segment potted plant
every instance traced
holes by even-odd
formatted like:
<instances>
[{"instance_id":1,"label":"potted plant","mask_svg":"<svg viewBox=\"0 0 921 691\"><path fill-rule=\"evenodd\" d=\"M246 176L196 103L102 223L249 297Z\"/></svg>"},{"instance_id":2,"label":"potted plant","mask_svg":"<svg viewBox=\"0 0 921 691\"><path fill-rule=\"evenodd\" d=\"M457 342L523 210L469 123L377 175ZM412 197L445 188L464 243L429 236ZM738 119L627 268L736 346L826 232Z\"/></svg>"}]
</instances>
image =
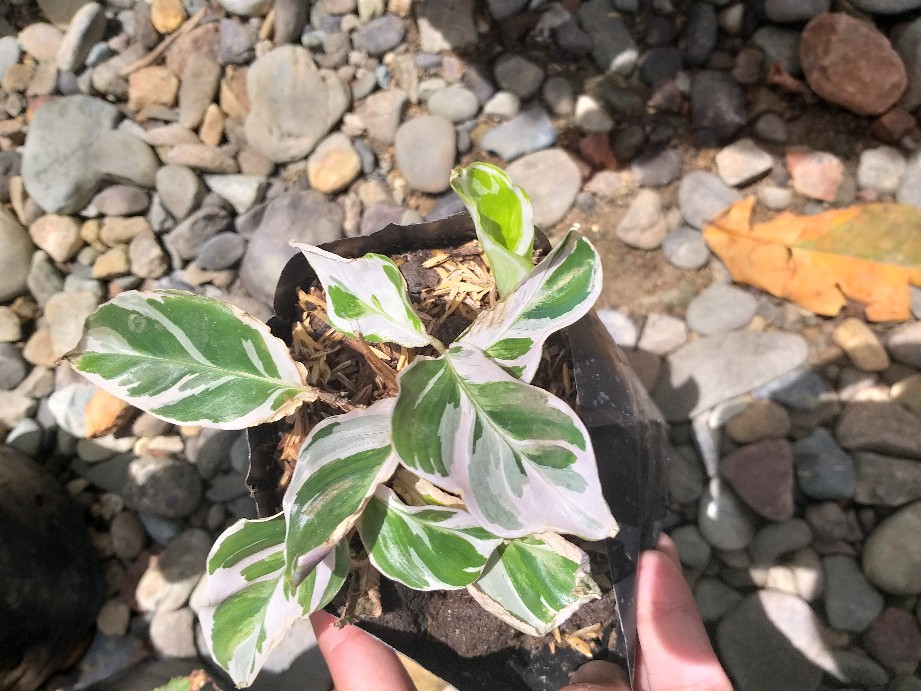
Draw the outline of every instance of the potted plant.
<instances>
[{"instance_id":1,"label":"potted plant","mask_svg":"<svg viewBox=\"0 0 921 691\"><path fill-rule=\"evenodd\" d=\"M664 448L661 423L595 317L587 316L601 288L601 263L590 242L573 230L534 265L534 233L528 196L495 166L477 164L455 171L452 182L473 218L385 231L322 248L304 245L280 277L272 329L227 304L179 291L124 292L88 318L84 340L67 358L79 373L135 406L173 422L233 429L251 428L251 482L263 519L237 521L218 538L206 565L211 606L200 613L211 655L239 686L251 683L268 655L296 619L325 606L358 623L461 688L556 688L585 656L601 652L614 628L613 646L630 658L630 612L615 613L612 585L629 578L640 544L652 541L661 498L647 501L646 488L656 488ZM488 646L465 651L431 631L440 615L471 607L498 631ZM557 386L581 412L560 397L532 384L551 339L557 362L575 369L575 386ZM472 293L462 279L439 300L430 299L445 284L423 271L459 258L481 282ZM602 609L590 612L587 626L559 634L585 604L605 597ZM341 375L336 388L328 360L335 357L364 383L360 391ZM614 542L618 524L611 512L626 496L627 542ZM534 661L549 652L556 656L542 668ZM278 449L291 463L281 474ZM570 342L556 335L568 326Z\"/></svg>"}]
</instances>

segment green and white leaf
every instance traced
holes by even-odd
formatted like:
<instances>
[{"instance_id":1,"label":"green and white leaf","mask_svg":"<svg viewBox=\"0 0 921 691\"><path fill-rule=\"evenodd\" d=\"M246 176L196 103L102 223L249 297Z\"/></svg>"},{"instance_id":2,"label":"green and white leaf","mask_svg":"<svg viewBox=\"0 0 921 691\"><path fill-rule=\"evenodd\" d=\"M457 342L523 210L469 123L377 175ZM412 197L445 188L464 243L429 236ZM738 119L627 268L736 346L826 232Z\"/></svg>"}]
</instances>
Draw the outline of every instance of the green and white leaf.
<instances>
[{"instance_id":1,"label":"green and white leaf","mask_svg":"<svg viewBox=\"0 0 921 691\"><path fill-rule=\"evenodd\" d=\"M370 253L359 259L345 259L314 246L298 243L290 243L303 253L319 277L327 297L327 312L331 325L339 331L350 336L360 335L368 342L393 342L409 347L421 347L433 343L411 304L404 279L395 263L387 257Z\"/></svg>"},{"instance_id":2,"label":"green and white leaf","mask_svg":"<svg viewBox=\"0 0 921 691\"><path fill-rule=\"evenodd\" d=\"M348 543L344 540L328 551L296 589L292 591L284 576L284 547L285 525L283 513L267 519L238 521L220 536L210 552L207 564L207 589L210 605L200 610L199 615L209 650L215 662L225 670L239 687L250 685L272 651L282 640L296 620L326 605L340 589L348 573L350 561Z\"/></svg>"},{"instance_id":3,"label":"green and white leaf","mask_svg":"<svg viewBox=\"0 0 921 691\"><path fill-rule=\"evenodd\" d=\"M571 534L594 540L615 534L617 526L602 495L590 439L582 422L565 402L543 390L515 379L478 349L468 345L454 345L442 359L419 358L399 375L400 391L393 414L393 443L401 462L413 472L451 492L460 492L467 508L485 529L506 539L547 531Z\"/></svg>"},{"instance_id":4,"label":"green and white leaf","mask_svg":"<svg viewBox=\"0 0 921 691\"><path fill-rule=\"evenodd\" d=\"M545 635L564 622L585 602L600 597L600 589L591 576L588 555L558 535L548 533L514 540L499 548L491 558L481 577L468 588L468 592L485 609L518 630L533 636Z\"/></svg>"},{"instance_id":5,"label":"green and white leaf","mask_svg":"<svg viewBox=\"0 0 921 691\"><path fill-rule=\"evenodd\" d=\"M388 487L380 486L363 511L358 529L372 563L382 574L411 588L424 591L462 588L472 582L479 576L491 553L501 544L502 540L479 526L476 520L466 511L436 506L407 506Z\"/></svg>"},{"instance_id":6,"label":"green and white leaf","mask_svg":"<svg viewBox=\"0 0 921 691\"><path fill-rule=\"evenodd\" d=\"M451 186L465 204L475 223L478 238L488 258L500 296L506 296L532 268L534 233L532 205L526 192L514 183L502 169L488 163L474 163L464 168L458 168L452 171Z\"/></svg>"},{"instance_id":7,"label":"green and white leaf","mask_svg":"<svg viewBox=\"0 0 921 691\"><path fill-rule=\"evenodd\" d=\"M564 240L541 261L517 287L491 310L483 311L458 341L481 349L511 372L525 381L532 380L540 361L543 343L550 334L575 322L590 310L600 294L602 279L601 263L598 254L589 241L574 231L570 231Z\"/></svg>"},{"instance_id":8,"label":"green and white leaf","mask_svg":"<svg viewBox=\"0 0 921 691\"><path fill-rule=\"evenodd\" d=\"M282 418L291 413L304 401L316 400L315 391L302 383L302 377L285 344L271 334L267 326L234 307L214 299L181 291L164 290L147 293L127 291L99 308L87 319L84 336L77 348L66 356L73 367L96 385L132 405L173 423L232 429L241 429Z\"/></svg>"},{"instance_id":9,"label":"green and white leaf","mask_svg":"<svg viewBox=\"0 0 921 691\"><path fill-rule=\"evenodd\" d=\"M300 449L296 467L282 502L286 523L285 558L289 577L295 585L310 572L327 551L350 531L376 488L393 474L398 462L391 445L391 415L395 399L383 399L368 407L324 420L315 427Z\"/></svg>"}]
</instances>

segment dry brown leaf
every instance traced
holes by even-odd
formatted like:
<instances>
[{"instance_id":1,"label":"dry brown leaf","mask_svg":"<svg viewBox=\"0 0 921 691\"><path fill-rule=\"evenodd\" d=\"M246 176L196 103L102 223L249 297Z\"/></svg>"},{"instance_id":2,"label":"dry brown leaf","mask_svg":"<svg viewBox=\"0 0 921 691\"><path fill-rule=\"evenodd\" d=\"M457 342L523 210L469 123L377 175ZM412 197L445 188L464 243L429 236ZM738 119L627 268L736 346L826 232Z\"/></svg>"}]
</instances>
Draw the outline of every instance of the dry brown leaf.
<instances>
[{"instance_id":1,"label":"dry brown leaf","mask_svg":"<svg viewBox=\"0 0 921 691\"><path fill-rule=\"evenodd\" d=\"M921 286L921 209L912 206L886 203L860 205L810 216L799 216L786 212L765 223L750 223L755 198L748 198L738 202L704 228L703 235L710 248L727 266L734 280L760 288L775 296L788 299L817 314L835 316L849 299L864 304L866 318L872 321L907 320L910 316L909 284Z\"/></svg>"}]
</instances>

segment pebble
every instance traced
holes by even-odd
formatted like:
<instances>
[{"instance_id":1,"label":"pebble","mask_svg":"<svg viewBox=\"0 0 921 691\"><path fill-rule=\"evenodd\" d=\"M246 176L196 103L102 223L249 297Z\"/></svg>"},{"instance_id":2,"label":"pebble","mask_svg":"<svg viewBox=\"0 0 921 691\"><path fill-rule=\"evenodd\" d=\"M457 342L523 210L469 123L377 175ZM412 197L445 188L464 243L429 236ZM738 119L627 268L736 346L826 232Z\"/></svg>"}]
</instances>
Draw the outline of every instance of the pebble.
<instances>
[{"instance_id":1,"label":"pebble","mask_svg":"<svg viewBox=\"0 0 921 691\"><path fill-rule=\"evenodd\" d=\"M757 146L754 141L748 138L739 140L720 150L717 154L715 160L718 173L723 182L732 187L738 187L747 185L768 174L773 169L774 161L772 156Z\"/></svg>"},{"instance_id":2,"label":"pebble","mask_svg":"<svg viewBox=\"0 0 921 691\"><path fill-rule=\"evenodd\" d=\"M805 361L807 354L807 343L797 334L738 331L705 337L681 347L667 357L666 368L667 376L660 377L653 392L653 397L669 421L685 420L724 401L748 392L797 368Z\"/></svg>"},{"instance_id":3,"label":"pebble","mask_svg":"<svg viewBox=\"0 0 921 691\"><path fill-rule=\"evenodd\" d=\"M61 357L76 347L82 335L85 320L95 311L99 304L97 296L89 292L81 291L79 292L57 293L48 300L44 308L44 315L48 322L51 338L52 351L56 359Z\"/></svg>"},{"instance_id":4,"label":"pebble","mask_svg":"<svg viewBox=\"0 0 921 691\"><path fill-rule=\"evenodd\" d=\"M731 418L726 425L726 432L733 441L742 444L750 443L775 438L784 438L789 434L791 427L790 416L783 407L769 400L754 400L739 414Z\"/></svg>"},{"instance_id":5,"label":"pebble","mask_svg":"<svg viewBox=\"0 0 921 691\"><path fill-rule=\"evenodd\" d=\"M665 149L658 152L641 155L631 162L630 169L637 184L643 187L665 187L680 177L683 160L680 153L673 149Z\"/></svg>"},{"instance_id":6,"label":"pebble","mask_svg":"<svg viewBox=\"0 0 921 691\"><path fill-rule=\"evenodd\" d=\"M812 542L813 534L809 526L803 519L794 518L785 522L768 524L759 530L753 539L748 550L751 556L753 564L762 566L776 564L784 558L807 546Z\"/></svg>"},{"instance_id":7,"label":"pebble","mask_svg":"<svg viewBox=\"0 0 921 691\"><path fill-rule=\"evenodd\" d=\"M900 509L877 525L864 544L862 558L863 570L869 581L884 591L897 595L902 594L907 595L921 593L921 546L916 539L921 523L921 502L915 502Z\"/></svg>"},{"instance_id":8,"label":"pebble","mask_svg":"<svg viewBox=\"0 0 921 691\"><path fill-rule=\"evenodd\" d=\"M738 192L725 184L716 176L703 171L691 171L683 177L680 184L678 194L679 207L684 220L691 226L698 229L727 209L732 204L742 198Z\"/></svg>"},{"instance_id":9,"label":"pebble","mask_svg":"<svg viewBox=\"0 0 921 691\"><path fill-rule=\"evenodd\" d=\"M772 521L781 522L791 519L794 511L793 485L794 481L792 446L785 439L768 439L743 446L730 454L720 462L719 473L746 503L759 514Z\"/></svg>"},{"instance_id":10,"label":"pebble","mask_svg":"<svg viewBox=\"0 0 921 691\"><path fill-rule=\"evenodd\" d=\"M372 94L356 109L356 113L361 119L364 124L370 138L384 144L392 144L407 103L407 94L399 89L392 89Z\"/></svg>"},{"instance_id":11,"label":"pebble","mask_svg":"<svg viewBox=\"0 0 921 691\"><path fill-rule=\"evenodd\" d=\"M566 78L558 75L548 77L544 82L542 89L542 98L550 110L553 114L562 117L570 116L574 112L575 103L572 87Z\"/></svg>"},{"instance_id":12,"label":"pebble","mask_svg":"<svg viewBox=\"0 0 921 691\"><path fill-rule=\"evenodd\" d=\"M803 71L810 88L822 98L861 115L878 115L888 110L897 103L907 87L906 68L886 37L871 24L842 13L825 13L813 19L803 30L800 49ZM853 60L853 55L861 55L862 59L857 64Z\"/></svg>"},{"instance_id":13,"label":"pebble","mask_svg":"<svg viewBox=\"0 0 921 691\"><path fill-rule=\"evenodd\" d=\"M868 652L888 669L897 674L913 674L921 661L921 633L917 619L910 613L894 607L887 607L868 628L863 637L863 643Z\"/></svg>"},{"instance_id":14,"label":"pebble","mask_svg":"<svg viewBox=\"0 0 921 691\"><path fill-rule=\"evenodd\" d=\"M860 565L854 558L844 555L829 555L822 560L825 583L824 603L826 616L832 627L840 630L858 633L862 632L883 611L884 601L883 596L867 581L862 572Z\"/></svg>"},{"instance_id":15,"label":"pebble","mask_svg":"<svg viewBox=\"0 0 921 691\"><path fill-rule=\"evenodd\" d=\"M236 232L221 232L211 238L203 244L195 261L198 267L207 271L219 271L233 267L240 261L246 249L246 240Z\"/></svg>"},{"instance_id":16,"label":"pebble","mask_svg":"<svg viewBox=\"0 0 921 691\"><path fill-rule=\"evenodd\" d=\"M887 401L862 402L858 401L849 403L840 414L834 434L843 448L854 450L871 451L877 453L907 458L921 459L921 419L906 410L896 403Z\"/></svg>"},{"instance_id":17,"label":"pebble","mask_svg":"<svg viewBox=\"0 0 921 691\"><path fill-rule=\"evenodd\" d=\"M21 49L18 39L14 36L5 36L0 38L0 81L4 78L7 69L14 65L19 63L21 56Z\"/></svg>"},{"instance_id":18,"label":"pebble","mask_svg":"<svg viewBox=\"0 0 921 691\"><path fill-rule=\"evenodd\" d=\"M827 667L832 666L827 646L821 637L821 622L808 604L798 596L773 590L762 590L748 596L726 615L718 626L716 638L719 654L738 691L786 691L790 689L813 691L819 688L824 672L815 662L824 662ZM784 660L782 665L777 665L777 660Z\"/></svg>"},{"instance_id":19,"label":"pebble","mask_svg":"<svg viewBox=\"0 0 921 691\"><path fill-rule=\"evenodd\" d=\"M712 549L696 526L692 525L685 525L670 531L669 535L677 548L681 562L685 566L697 569L704 569L708 565L712 553Z\"/></svg>"},{"instance_id":20,"label":"pebble","mask_svg":"<svg viewBox=\"0 0 921 691\"><path fill-rule=\"evenodd\" d=\"M246 16L261 16L266 14L271 8L273 4L271 0L219 0L220 4L227 10L232 13Z\"/></svg>"},{"instance_id":21,"label":"pebble","mask_svg":"<svg viewBox=\"0 0 921 691\"><path fill-rule=\"evenodd\" d=\"M533 221L536 226L549 229L561 221L571 207L579 191L582 178L577 164L565 150L557 148L552 148L523 156L507 166L506 171L511 179L525 190L530 197L533 209Z\"/></svg>"},{"instance_id":22,"label":"pebble","mask_svg":"<svg viewBox=\"0 0 921 691\"><path fill-rule=\"evenodd\" d=\"M125 561L130 561L138 557L148 543L148 538L143 526L136 513L129 511L121 511L113 518L110 528L110 532L114 554L119 558Z\"/></svg>"},{"instance_id":23,"label":"pebble","mask_svg":"<svg viewBox=\"0 0 921 691\"><path fill-rule=\"evenodd\" d=\"M237 173L239 169L238 165L232 157L221 149L203 144L182 144L172 148L167 155L166 161L169 166L181 166L208 173L229 174Z\"/></svg>"},{"instance_id":24,"label":"pebble","mask_svg":"<svg viewBox=\"0 0 921 691\"><path fill-rule=\"evenodd\" d=\"M714 548L721 550L732 550L743 549L751 542L755 532L749 513L729 487L718 478L712 478L700 499L697 517L699 531Z\"/></svg>"},{"instance_id":25,"label":"pebble","mask_svg":"<svg viewBox=\"0 0 921 691\"><path fill-rule=\"evenodd\" d=\"M852 317L845 320L836 326L832 336L834 342L844 350L856 368L866 372L879 372L888 368L890 364L886 351L873 332L864 321Z\"/></svg>"},{"instance_id":26,"label":"pebble","mask_svg":"<svg viewBox=\"0 0 921 691\"><path fill-rule=\"evenodd\" d=\"M650 86L654 86L666 80L673 79L680 72L682 65L682 57L681 52L678 48L670 46L652 48L643 54L639 61L639 75L643 82Z\"/></svg>"},{"instance_id":27,"label":"pebble","mask_svg":"<svg viewBox=\"0 0 921 691\"><path fill-rule=\"evenodd\" d=\"M129 476L122 493L126 506L134 510L147 512L170 518L180 518L188 515L197 508L202 494L201 480L192 465L172 458L148 456L138 458L131 462Z\"/></svg>"},{"instance_id":28,"label":"pebble","mask_svg":"<svg viewBox=\"0 0 921 691\"><path fill-rule=\"evenodd\" d=\"M205 174L203 178L205 185L232 206L238 214L244 214L261 201L266 188L267 182L266 178L261 176L237 174L221 175L215 174L211 175Z\"/></svg>"},{"instance_id":29,"label":"pebble","mask_svg":"<svg viewBox=\"0 0 921 691\"><path fill-rule=\"evenodd\" d=\"M80 227L76 220L71 217L54 214L47 214L36 219L29 228L29 233L34 243L48 254L54 261L62 264L72 259L83 245L80 235Z\"/></svg>"},{"instance_id":30,"label":"pebble","mask_svg":"<svg viewBox=\"0 0 921 691\"><path fill-rule=\"evenodd\" d=\"M117 184L106 188L97 194L91 201L91 205L100 213L106 216L131 216L145 212L151 202L146 191L135 186Z\"/></svg>"},{"instance_id":31,"label":"pebble","mask_svg":"<svg viewBox=\"0 0 921 691\"><path fill-rule=\"evenodd\" d=\"M478 34L474 19L474 0L460 0L450 3L426 3L413 6L418 26L421 51L428 53L440 53L446 51L460 51L474 47L478 40Z\"/></svg>"},{"instance_id":32,"label":"pebble","mask_svg":"<svg viewBox=\"0 0 921 691\"><path fill-rule=\"evenodd\" d=\"M752 34L751 42L764 53L764 61L767 66L779 61L784 70L792 76L799 76L802 72L800 57L800 48L801 32L795 29L773 26L760 27Z\"/></svg>"},{"instance_id":33,"label":"pebble","mask_svg":"<svg viewBox=\"0 0 921 691\"><path fill-rule=\"evenodd\" d=\"M183 166L167 165L160 168L157 172L155 183L160 201L173 217L179 220L186 218L200 203L204 195L204 185L196 173L190 168Z\"/></svg>"},{"instance_id":34,"label":"pebble","mask_svg":"<svg viewBox=\"0 0 921 691\"><path fill-rule=\"evenodd\" d=\"M140 139L125 131L115 130L102 133L97 139L93 148L93 165L102 178L119 183L135 184L141 187L150 188L154 187L160 162L151 147Z\"/></svg>"},{"instance_id":35,"label":"pebble","mask_svg":"<svg viewBox=\"0 0 921 691\"><path fill-rule=\"evenodd\" d=\"M900 151L892 147L884 146L864 150L860 155L857 172L857 183L860 188L873 190L881 194L893 194L898 190L907 165L907 161Z\"/></svg>"},{"instance_id":36,"label":"pebble","mask_svg":"<svg viewBox=\"0 0 921 691\"><path fill-rule=\"evenodd\" d=\"M31 197L48 213L72 213L82 209L94 194L99 183L99 174L94 166L87 166L85 162L94 157L97 140L114 125L119 113L115 107L101 100L82 95L74 95L46 102L36 111L31 122L23 151L22 174L26 189ZM62 122L68 123L66 130L59 127Z\"/></svg>"},{"instance_id":37,"label":"pebble","mask_svg":"<svg viewBox=\"0 0 921 691\"><path fill-rule=\"evenodd\" d=\"M356 47L373 56L381 56L401 43L405 35L405 29L400 18L392 14L385 15L372 20L353 34L352 39Z\"/></svg>"},{"instance_id":38,"label":"pebble","mask_svg":"<svg viewBox=\"0 0 921 691\"><path fill-rule=\"evenodd\" d=\"M103 39L107 22L103 6L96 2L87 2L73 16L61 40L55 55L48 59L54 61L58 69L62 71L77 71L84 63L89 54L92 47Z\"/></svg>"},{"instance_id":39,"label":"pebble","mask_svg":"<svg viewBox=\"0 0 921 691\"><path fill-rule=\"evenodd\" d=\"M694 589L694 598L700 615L704 623L712 623L720 620L742 599L742 595L718 579L705 577L699 580Z\"/></svg>"},{"instance_id":40,"label":"pebble","mask_svg":"<svg viewBox=\"0 0 921 691\"><path fill-rule=\"evenodd\" d=\"M921 418L921 373L911 375L903 379L901 379L892 386L891 393L892 399Z\"/></svg>"},{"instance_id":41,"label":"pebble","mask_svg":"<svg viewBox=\"0 0 921 691\"><path fill-rule=\"evenodd\" d=\"M775 113L768 112L763 114L758 117L753 126L753 132L758 138L771 143L786 143L789 137L786 122L782 117Z\"/></svg>"},{"instance_id":42,"label":"pebble","mask_svg":"<svg viewBox=\"0 0 921 691\"><path fill-rule=\"evenodd\" d=\"M781 211L789 208L793 201L793 192L787 188L777 187L769 185L758 188L758 198L760 202L773 211Z\"/></svg>"},{"instance_id":43,"label":"pebble","mask_svg":"<svg viewBox=\"0 0 921 691\"><path fill-rule=\"evenodd\" d=\"M25 377L27 373L27 365L22 357L20 349L10 344L4 343L0 345L0 389L7 390L14 389Z\"/></svg>"},{"instance_id":44,"label":"pebble","mask_svg":"<svg viewBox=\"0 0 921 691\"><path fill-rule=\"evenodd\" d=\"M556 142L557 132L546 112L540 106L533 106L512 119L493 128L479 141L483 148L496 154L508 162L520 156L550 147Z\"/></svg>"},{"instance_id":45,"label":"pebble","mask_svg":"<svg viewBox=\"0 0 921 691\"><path fill-rule=\"evenodd\" d=\"M807 21L824 12L828 12L831 4L831 0L808 0L804 2L800 0L767 0L765 4L765 14L771 21L781 23L793 23Z\"/></svg>"},{"instance_id":46,"label":"pebble","mask_svg":"<svg viewBox=\"0 0 921 691\"><path fill-rule=\"evenodd\" d=\"M701 70L694 75L691 81L691 90L690 94L692 123L701 141L705 143L717 143L729 140L747 121L744 89L728 73L714 70Z\"/></svg>"},{"instance_id":47,"label":"pebble","mask_svg":"<svg viewBox=\"0 0 921 691\"><path fill-rule=\"evenodd\" d=\"M475 117L479 110L479 102L473 93L461 85L453 85L436 92L428 99L427 106L431 114L441 116L455 123L465 122ZM496 97L492 98L490 102L494 101Z\"/></svg>"},{"instance_id":48,"label":"pebble","mask_svg":"<svg viewBox=\"0 0 921 691\"><path fill-rule=\"evenodd\" d=\"M687 331L684 321L666 314L652 313L647 316L637 347L641 350L660 355L669 353L682 346L687 340Z\"/></svg>"},{"instance_id":49,"label":"pebble","mask_svg":"<svg viewBox=\"0 0 921 691\"><path fill-rule=\"evenodd\" d=\"M287 262L297 251L288 244L292 241L318 245L338 239L342 236L343 211L340 205L327 201L324 195L314 191L302 192L287 192L276 197L269 203L255 232L249 239L249 244L240 269L240 278L251 295L266 304L272 303L278 277Z\"/></svg>"},{"instance_id":50,"label":"pebble","mask_svg":"<svg viewBox=\"0 0 921 691\"><path fill-rule=\"evenodd\" d=\"M614 122L603 105L587 94L578 95L575 106L574 117L576 125L586 132L597 133L608 133L614 128Z\"/></svg>"},{"instance_id":51,"label":"pebble","mask_svg":"<svg viewBox=\"0 0 921 691\"><path fill-rule=\"evenodd\" d=\"M886 346L888 351L894 359L916 369L921 369L921 322L910 322L894 328L886 337Z\"/></svg>"},{"instance_id":52,"label":"pebble","mask_svg":"<svg viewBox=\"0 0 921 691\"><path fill-rule=\"evenodd\" d=\"M657 192L647 189L641 189L631 202L624 215L618 223L615 229L616 236L628 246L644 250L652 250L658 248L663 242L668 232L668 226L662 209L661 200Z\"/></svg>"},{"instance_id":53,"label":"pebble","mask_svg":"<svg viewBox=\"0 0 921 691\"><path fill-rule=\"evenodd\" d=\"M347 85L334 73L327 70L317 70L309 51L299 46L285 45L276 48L254 61L247 72L246 85L251 106L245 122L246 139L251 146L274 162L289 162L307 156L321 139L340 119L349 105L350 95Z\"/></svg>"},{"instance_id":54,"label":"pebble","mask_svg":"<svg viewBox=\"0 0 921 691\"><path fill-rule=\"evenodd\" d=\"M621 311L608 308L601 308L596 310L596 314L606 328L617 345L625 349L631 349L635 347L638 341L639 331L631 318Z\"/></svg>"},{"instance_id":55,"label":"pebble","mask_svg":"<svg viewBox=\"0 0 921 691\"><path fill-rule=\"evenodd\" d=\"M757 308L757 301L750 293L726 284L713 284L698 295L689 303L686 318L689 328L703 335L708 335L738 329L748 324L755 315Z\"/></svg>"},{"instance_id":56,"label":"pebble","mask_svg":"<svg viewBox=\"0 0 921 691\"><path fill-rule=\"evenodd\" d=\"M544 71L541 67L527 59L514 54L505 54L497 60L493 70L495 80L501 89L513 93L521 99L526 100L532 97L540 88L544 79Z\"/></svg>"},{"instance_id":57,"label":"pebble","mask_svg":"<svg viewBox=\"0 0 921 691\"><path fill-rule=\"evenodd\" d=\"M158 558L152 561L138 582L135 592L135 596L141 611L150 612L176 611L185 605L193 589L205 571L206 559L212 545L212 539L204 530L192 528L180 533L172 539Z\"/></svg>"},{"instance_id":58,"label":"pebble","mask_svg":"<svg viewBox=\"0 0 921 691\"><path fill-rule=\"evenodd\" d=\"M150 6L150 20L154 28L161 34L169 34L179 28L187 16L181 0L153 0Z\"/></svg>"},{"instance_id":59,"label":"pebble","mask_svg":"<svg viewBox=\"0 0 921 691\"><path fill-rule=\"evenodd\" d=\"M802 148L788 149L786 156L787 166L791 175L794 189L801 194L809 198L832 203L837 197L844 178L845 168L840 158L828 152L818 151Z\"/></svg>"},{"instance_id":60,"label":"pebble","mask_svg":"<svg viewBox=\"0 0 921 691\"><path fill-rule=\"evenodd\" d=\"M179 115L179 122L183 127L194 129L200 125L208 107L212 103L217 92L221 76L221 67L216 61L204 54L193 54L187 61L178 93Z\"/></svg>"},{"instance_id":61,"label":"pebble","mask_svg":"<svg viewBox=\"0 0 921 691\"><path fill-rule=\"evenodd\" d=\"M921 499L921 465L915 460L895 458L867 452L857 452L855 456L857 471L857 480L854 499L862 504L880 506L900 506Z\"/></svg>"},{"instance_id":62,"label":"pebble","mask_svg":"<svg viewBox=\"0 0 921 691\"><path fill-rule=\"evenodd\" d=\"M712 4L701 2L695 2L687 9L685 26L682 39L683 49L683 63L689 67L698 67L703 65L707 62L717 43L718 31L716 12Z\"/></svg>"},{"instance_id":63,"label":"pebble","mask_svg":"<svg viewBox=\"0 0 921 691\"><path fill-rule=\"evenodd\" d=\"M668 233L662 244L662 252L666 260L675 267L688 270L694 270L702 268L710 259L710 251L700 232L688 226L683 225Z\"/></svg>"},{"instance_id":64,"label":"pebble","mask_svg":"<svg viewBox=\"0 0 921 691\"><path fill-rule=\"evenodd\" d=\"M615 12L611 11L608 0L589 0L580 5L577 14L579 23L584 31L590 36L593 45L592 56L597 66L603 71L609 71L628 77L633 71L638 58L637 46L622 18Z\"/></svg>"},{"instance_id":65,"label":"pebble","mask_svg":"<svg viewBox=\"0 0 921 691\"><path fill-rule=\"evenodd\" d=\"M155 651L160 655L167 658L198 658L198 653L195 643L195 616L191 609L186 607L173 611L165 611L159 610L151 617L149 634L151 643Z\"/></svg>"},{"instance_id":66,"label":"pebble","mask_svg":"<svg viewBox=\"0 0 921 691\"><path fill-rule=\"evenodd\" d=\"M451 122L442 117L430 115L414 118L405 122L397 131L395 138L395 156L397 165L410 187L422 192L433 193L443 192L449 188L450 173L454 165L456 154L456 135Z\"/></svg>"},{"instance_id":67,"label":"pebble","mask_svg":"<svg viewBox=\"0 0 921 691\"><path fill-rule=\"evenodd\" d=\"M232 222L232 217L221 207L205 206L192 214L164 236L164 242L167 248L178 262L193 260L197 256L205 242L218 233L227 230Z\"/></svg>"},{"instance_id":68,"label":"pebble","mask_svg":"<svg viewBox=\"0 0 921 691\"><path fill-rule=\"evenodd\" d=\"M122 598L111 598L104 603L99 611L96 620L96 625L100 633L107 636L114 637L120 637L125 635L128 629L131 615L131 611L129 606Z\"/></svg>"},{"instance_id":69,"label":"pebble","mask_svg":"<svg viewBox=\"0 0 921 691\"><path fill-rule=\"evenodd\" d=\"M503 119L509 119L516 116L520 111L521 104L520 100L515 94L505 91L498 91L483 105L483 114ZM431 109L431 100L429 106Z\"/></svg>"}]
</instances>

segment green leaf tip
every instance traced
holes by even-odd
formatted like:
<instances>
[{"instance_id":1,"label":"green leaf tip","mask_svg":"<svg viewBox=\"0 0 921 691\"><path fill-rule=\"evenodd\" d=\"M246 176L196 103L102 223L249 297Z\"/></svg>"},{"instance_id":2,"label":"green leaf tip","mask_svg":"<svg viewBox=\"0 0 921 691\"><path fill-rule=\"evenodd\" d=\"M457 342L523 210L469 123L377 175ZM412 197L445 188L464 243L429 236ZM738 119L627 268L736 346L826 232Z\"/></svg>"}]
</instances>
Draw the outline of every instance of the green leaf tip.
<instances>
[{"instance_id":1,"label":"green leaf tip","mask_svg":"<svg viewBox=\"0 0 921 691\"><path fill-rule=\"evenodd\" d=\"M475 223L478 238L490 263L500 296L507 295L532 268L532 261L534 237L533 212L530 200L524 189L513 183L508 175L499 167L486 163L474 163L466 167L453 169L451 177L451 186L465 204Z\"/></svg>"}]
</instances>

